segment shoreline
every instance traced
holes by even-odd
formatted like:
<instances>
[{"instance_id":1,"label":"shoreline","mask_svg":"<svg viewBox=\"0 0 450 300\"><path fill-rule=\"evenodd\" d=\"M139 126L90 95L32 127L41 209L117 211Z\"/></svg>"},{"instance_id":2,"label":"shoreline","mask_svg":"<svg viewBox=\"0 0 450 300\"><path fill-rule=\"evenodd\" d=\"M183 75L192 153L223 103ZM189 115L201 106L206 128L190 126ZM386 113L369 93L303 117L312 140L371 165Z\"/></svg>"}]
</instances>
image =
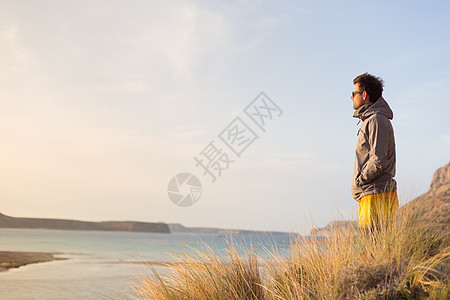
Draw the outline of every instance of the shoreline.
<instances>
[{"instance_id":1,"label":"shoreline","mask_svg":"<svg viewBox=\"0 0 450 300\"><path fill-rule=\"evenodd\" d=\"M103 261L101 262L96 262L99 264L124 264L137 265L154 266L171 267L184 264L188 266L189 263L182 261Z\"/></svg>"},{"instance_id":2,"label":"shoreline","mask_svg":"<svg viewBox=\"0 0 450 300\"><path fill-rule=\"evenodd\" d=\"M12 268L18 268L25 265L37 263L48 262L58 260L64 260L68 258L61 258L53 256L59 253L37 252L32 252L10 251L0 251L0 272L5 272Z\"/></svg>"}]
</instances>

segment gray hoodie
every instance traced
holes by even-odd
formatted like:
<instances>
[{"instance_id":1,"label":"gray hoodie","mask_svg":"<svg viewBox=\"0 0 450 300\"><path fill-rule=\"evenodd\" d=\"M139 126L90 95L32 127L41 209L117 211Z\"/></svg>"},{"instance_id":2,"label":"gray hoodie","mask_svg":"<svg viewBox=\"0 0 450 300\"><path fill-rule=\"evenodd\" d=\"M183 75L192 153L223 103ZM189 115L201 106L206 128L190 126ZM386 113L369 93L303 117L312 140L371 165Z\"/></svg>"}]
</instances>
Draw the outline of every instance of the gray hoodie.
<instances>
[{"instance_id":1,"label":"gray hoodie","mask_svg":"<svg viewBox=\"0 0 450 300\"><path fill-rule=\"evenodd\" d=\"M365 195L393 191L397 190L397 185L394 179L396 160L394 134L392 125L390 121L393 119L393 113L386 101L381 96L376 102L363 105L355 111L354 117L361 119L363 122L358 132L353 179L351 189L354 199L358 201Z\"/></svg>"}]
</instances>

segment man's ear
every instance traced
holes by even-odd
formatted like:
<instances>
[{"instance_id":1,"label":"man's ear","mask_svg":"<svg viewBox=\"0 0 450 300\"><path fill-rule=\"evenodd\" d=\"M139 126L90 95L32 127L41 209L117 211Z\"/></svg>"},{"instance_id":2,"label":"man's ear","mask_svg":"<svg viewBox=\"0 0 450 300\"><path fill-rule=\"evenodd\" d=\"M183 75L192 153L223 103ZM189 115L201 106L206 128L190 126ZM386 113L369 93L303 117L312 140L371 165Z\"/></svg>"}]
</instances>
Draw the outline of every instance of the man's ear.
<instances>
[{"instance_id":1,"label":"man's ear","mask_svg":"<svg viewBox=\"0 0 450 300\"><path fill-rule=\"evenodd\" d=\"M365 103L369 103L370 102L368 93L365 91L363 91L362 95L361 95L363 99L363 100Z\"/></svg>"}]
</instances>

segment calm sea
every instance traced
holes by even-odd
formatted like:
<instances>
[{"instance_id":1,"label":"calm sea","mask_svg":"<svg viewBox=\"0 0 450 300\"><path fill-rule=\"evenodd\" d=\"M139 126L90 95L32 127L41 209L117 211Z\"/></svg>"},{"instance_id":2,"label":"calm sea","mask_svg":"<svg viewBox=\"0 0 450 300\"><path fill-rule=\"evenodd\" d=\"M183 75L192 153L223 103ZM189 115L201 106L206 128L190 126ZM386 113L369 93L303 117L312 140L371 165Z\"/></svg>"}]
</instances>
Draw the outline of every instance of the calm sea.
<instances>
[{"instance_id":1,"label":"calm sea","mask_svg":"<svg viewBox=\"0 0 450 300\"><path fill-rule=\"evenodd\" d=\"M57 252L60 257L69 258L65 260L44 263L32 264L0 273L0 299L118 299L122 298L133 299L128 286L131 278L146 270L142 265L126 263L139 261L166 262L175 260L171 254L187 251L192 248L199 248L199 240L219 251L225 251L228 237L209 234L193 234L180 233L164 234L120 232L43 230L36 229L0 229L0 250L9 251L24 251ZM288 250L291 239L287 236L279 235L260 237L253 235L239 235L236 239L237 244L247 245L251 242L263 256L274 244L281 253ZM164 268L156 266L157 271L165 272Z\"/></svg>"}]
</instances>

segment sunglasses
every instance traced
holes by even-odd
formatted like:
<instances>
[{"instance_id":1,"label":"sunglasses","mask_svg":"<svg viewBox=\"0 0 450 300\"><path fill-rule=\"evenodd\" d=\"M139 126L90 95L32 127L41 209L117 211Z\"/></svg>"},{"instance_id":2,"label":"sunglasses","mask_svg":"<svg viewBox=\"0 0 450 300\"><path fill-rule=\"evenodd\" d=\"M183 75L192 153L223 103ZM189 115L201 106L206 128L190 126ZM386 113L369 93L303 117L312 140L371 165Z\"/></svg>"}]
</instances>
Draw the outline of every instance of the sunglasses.
<instances>
[{"instance_id":1,"label":"sunglasses","mask_svg":"<svg viewBox=\"0 0 450 300\"><path fill-rule=\"evenodd\" d=\"M353 97L357 94L361 94L364 92L362 91L352 91L352 97Z\"/></svg>"}]
</instances>

